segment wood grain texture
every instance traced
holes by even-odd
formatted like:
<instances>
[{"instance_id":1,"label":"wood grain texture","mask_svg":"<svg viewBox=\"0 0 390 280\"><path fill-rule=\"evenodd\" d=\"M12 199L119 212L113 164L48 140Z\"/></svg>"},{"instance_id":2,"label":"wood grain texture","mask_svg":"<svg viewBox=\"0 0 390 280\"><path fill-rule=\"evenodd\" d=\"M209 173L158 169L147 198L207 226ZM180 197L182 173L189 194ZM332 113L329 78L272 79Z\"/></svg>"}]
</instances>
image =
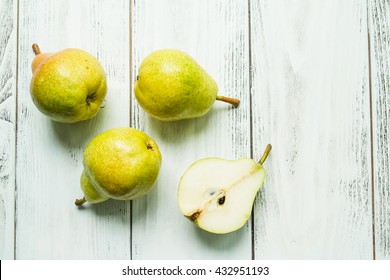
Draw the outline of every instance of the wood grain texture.
<instances>
[{"instance_id":1,"label":"wood grain texture","mask_svg":"<svg viewBox=\"0 0 390 280\"><path fill-rule=\"evenodd\" d=\"M265 166L268 171L268 177L256 203L255 214L255 259L373 259L373 245L371 191L370 120L369 85L366 3L362 1L250 1L251 29L253 136L254 155L260 156L267 143L272 143L273 149Z\"/></svg>"},{"instance_id":2,"label":"wood grain texture","mask_svg":"<svg viewBox=\"0 0 390 280\"><path fill-rule=\"evenodd\" d=\"M68 0L48 1L26 0L0 0L0 259L251 259L390 259L390 95L390 2L381 0L354 1L218 0L118 0ZM252 218L240 231L226 235L214 235L197 228L182 216L177 205L177 187L182 174L193 161L206 157L219 157L230 159L249 157L259 158L268 142L274 146L264 166L268 173L266 181L256 200ZM78 182L82 171L82 153L85 146L95 135L110 128L130 125L144 131L158 142L163 158L163 165L156 186L147 196L130 202L111 201L78 209L74 204L74 199L83 196ZM239 109L217 101L207 115L197 119L168 123L154 120L140 108L133 94L134 81L143 58L153 51L161 48L174 48L184 50L196 59L217 82L220 94L242 99ZM34 57L31 47L32 43L38 43L43 51L55 52L68 47L79 47L99 58L107 74L108 90L106 106L93 120L75 124L59 124L42 115L34 106L29 91L31 72L30 65Z\"/></svg>"},{"instance_id":3,"label":"wood grain texture","mask_svg":"<svg viewBox=\"0 0 390 280\"><path fill-rule=\"evenodd\" d=\"M17 33L17 1L9 0L0 1L0 17L2 22L0 25L0 117L0 192L0 259L14 259L14 211L15 207L14 203L15 183L15 151L16 103L16 79Z\"/></svg>"},{"instance_id":4,"label":"wood grain texture","mask_svg":"<svg viewBox=\"0 0 390 280\"><path fill-rule=\"evenodd\" d=\"M83 196L78 182L82 171L82 152L88 141L98 133L117 126L129 126L129 95L130 91L129 74L130 55L129 44L129 1L110 1L106 0L92 1L23 1L19 2L20 25L19 30L19 59L17 153L17 168L16 259L130 259L130 203L111 201L97 205L91 205L78 209L74 204L75 199ZM36 109L30 97L29 86L32 74L30 68L34 55L31 49L32 43L38 43L42 51L55 52L68 47L80 48L89 52L99 59L107 73L108 90L106 105L95 118L81 123L71 124L62 124L51 121Z\"/></svg>"},{"instance_id":5,"label":"wood grain texture","mask_svg":"<svg viewBox=\"0 0 390 280\"><path fill-rule=\"evenodd\" d=\"M370 29L371 70L372 84L372 105L373 129L374 191L375 227L375 250L377 259L390 259L390 147L390 134L389 130L390 126L390 27L390 1L369 1Z\"/></svg>"},{"instance_id":6,"label":"wood grain texture","mask_svg":"<svg viewBox=\"0 0 390 280\"><path fill-rule=\"evenodd\" d=\"M219 94L241 99L240 108L234 109L226 104L215 104L207 115L197 119L174 122L160 122L145 114L133 96L132 103L132 125L146 132L159 144L163 157L163 165L156 185L148 196L133 202L132 246L134 259L246 259L251 258L251 223L235 233L224 235L214 235L197 228L181 215L177 205L177 188L181 175L193 161L205 157L220 157L231 159L250 156L249 83L248 28L248 11L246 1L235 0L225 1L192 1L167 0L163 1L133 1L132 26L132 54L133 58L132 73L134 81L137 74L139 66L144 57L155 50L165 48L181 49L191 55L216 81L219 87Z\"/></svg>"}]
</instances>

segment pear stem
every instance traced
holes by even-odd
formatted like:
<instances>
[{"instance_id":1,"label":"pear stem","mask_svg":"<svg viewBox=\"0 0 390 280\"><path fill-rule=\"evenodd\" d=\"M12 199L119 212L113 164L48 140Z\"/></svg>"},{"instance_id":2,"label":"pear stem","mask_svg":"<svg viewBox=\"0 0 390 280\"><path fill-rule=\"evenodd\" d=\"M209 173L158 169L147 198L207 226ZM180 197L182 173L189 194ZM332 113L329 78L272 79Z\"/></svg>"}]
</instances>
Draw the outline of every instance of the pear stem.
<instances>
[{"instance_id":1,"label":"pear stem","mask_svg":"<svg viewBox=\"0 0 390 280\"><path fill-rule=\"evenodd\" d=\"M41 54L41 52L39 47L35 42L32 46L33 52L34 50L35 55L37 55Z\"/></svg>"},{"instance_id":2,"label":"pear stem","mask_svg":"<svg viewBox=\"0 0 390 280\"><path fill-rule=\"evenodd\" d=\"M239 106L240 102L240 100L238 99L222 96L218 96L217 95L216 100L225 102L229 103L235 107L236 109Z\"/></svg>"},{"instance_id":3,"label":"pear stem","mask_svg":"<svg viewBox=\"0 0 390 280\"><path fill-rule=\"evenodd\" d=\"M80 206L84 204L86 201L85 197L84 197L80 199L76 199L75 204L76 206Z\"/></svg>"},{"instance_id":4,"label":"pear stem","mask_svg":"<svg viewBox=\"0 0 390 280\"><path fill-rule=\"evenodd\" d=\"M268 144L266 147L266 148L259 162L262 165L264 163L268 156L272 148L271 144Z\"/></svg>"}]
</instances>

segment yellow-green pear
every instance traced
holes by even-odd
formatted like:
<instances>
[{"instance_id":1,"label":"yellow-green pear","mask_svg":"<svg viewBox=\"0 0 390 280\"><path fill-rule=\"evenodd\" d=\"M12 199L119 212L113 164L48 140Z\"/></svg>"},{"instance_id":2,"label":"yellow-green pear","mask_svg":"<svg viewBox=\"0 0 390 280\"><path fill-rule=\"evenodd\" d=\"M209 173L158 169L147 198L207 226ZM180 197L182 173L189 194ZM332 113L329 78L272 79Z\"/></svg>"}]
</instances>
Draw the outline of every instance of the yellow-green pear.
<instances>
[{"instance_id":1,"label":"yellow-green pear","mask_svg":"<svg viewBox=\"0 0 390 280\"><path fill-rule=\"evenodd\" d=\"M164 49L153 52L142 61L134 88L135 96L140 106L149 114L155 118L164 121L173 121L185 119L196 118L204 115L209 111L216 100L224 101L230 103L236 107L239 105L239 100L232 98L217 95L218 91L218 86L214 79L189 55L182 51L174 49Z\"/></svg>"},{"instance_id":2,"label":"yellow-green pear","mask_svg":"<svg viewBox=\"0 0 390 280\"><path fill-rule=\"evenodd\" d=\"M84 197L76 200L75 204L79 206L86 202L94 204L110 199L123 200L130 200L147 194L153 186L158 176L162 161L162 157L158 147L154 140L145 133L137 129L126 127L120 127L108 130L99 134L89 142L84 150L83 162L84 168L81 177L80 182Z\"/></svg>"},{"instance_id":3,"label":"yellow-green pear","mask_svg":"<svg viewBox=\"0 0 390 280\"><path fill-rule=\"evenodd\" d=\"M33 49L36 55L31 65L33 74L30 85L30 91L33 102L40 111L47 116L56 121L66 123L73 123L89 119L95 116L98 112L106 96L107 90L106 75L99 61L92 55L80 49L70 48L54 53L41 53L37 44L33 44Z\"/></svg>"},{"instance_id":4,"label":"yellow-green pear","mask_svg":"<svg viewBox=\"0 0 390 280\"><path fill-rule=\"evenodd\" d=\"M185 172L182 177L178 187L178 200L179 208L183 215L193 222L199 227L211 233L222 234L233 232L241 228L247 221L251 214L255 198L265 179L266 173L263 164L271 149L271 145L269 143L259 163L252 159L246 158L235 160L229 160L218 158L207 158L199 160L192 164Z\"/></svg>"}]
</instances>

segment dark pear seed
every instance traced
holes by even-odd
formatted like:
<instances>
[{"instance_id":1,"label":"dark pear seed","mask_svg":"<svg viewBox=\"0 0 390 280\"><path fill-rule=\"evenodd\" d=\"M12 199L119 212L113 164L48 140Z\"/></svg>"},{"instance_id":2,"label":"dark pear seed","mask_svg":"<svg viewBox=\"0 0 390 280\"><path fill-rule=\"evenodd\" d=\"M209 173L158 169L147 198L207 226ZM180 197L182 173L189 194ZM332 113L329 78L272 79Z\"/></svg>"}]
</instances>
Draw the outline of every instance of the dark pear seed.
<instances>
[{"instance_id":1,"label":"dark pear seed","mask_svg":"<svg viewBox=\"0 0 390 280\"><path fill-rule=\"evenodd\" d=\"M223 205L225 202L226 197L224 196L218 199L218 203L219 205Z\"/></svg>"}]
</instances>

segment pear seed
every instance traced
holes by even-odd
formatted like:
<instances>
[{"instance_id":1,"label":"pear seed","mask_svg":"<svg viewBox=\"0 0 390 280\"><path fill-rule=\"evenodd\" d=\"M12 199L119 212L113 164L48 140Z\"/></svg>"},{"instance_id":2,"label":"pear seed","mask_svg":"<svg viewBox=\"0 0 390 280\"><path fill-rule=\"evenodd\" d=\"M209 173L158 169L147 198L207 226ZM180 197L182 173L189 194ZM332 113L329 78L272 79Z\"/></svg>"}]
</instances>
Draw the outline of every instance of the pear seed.
<instances>
[{"instance_id":1,"label":"pear seed","mask_svg":"<svg viewBox=\"0 0 390 280\"><path fill-rule=\"evenodd\" d=\"M224 196L218 199L218 203L219 205L223 205L225 202L226 196Z\"/></svg>"}]
</instances>

